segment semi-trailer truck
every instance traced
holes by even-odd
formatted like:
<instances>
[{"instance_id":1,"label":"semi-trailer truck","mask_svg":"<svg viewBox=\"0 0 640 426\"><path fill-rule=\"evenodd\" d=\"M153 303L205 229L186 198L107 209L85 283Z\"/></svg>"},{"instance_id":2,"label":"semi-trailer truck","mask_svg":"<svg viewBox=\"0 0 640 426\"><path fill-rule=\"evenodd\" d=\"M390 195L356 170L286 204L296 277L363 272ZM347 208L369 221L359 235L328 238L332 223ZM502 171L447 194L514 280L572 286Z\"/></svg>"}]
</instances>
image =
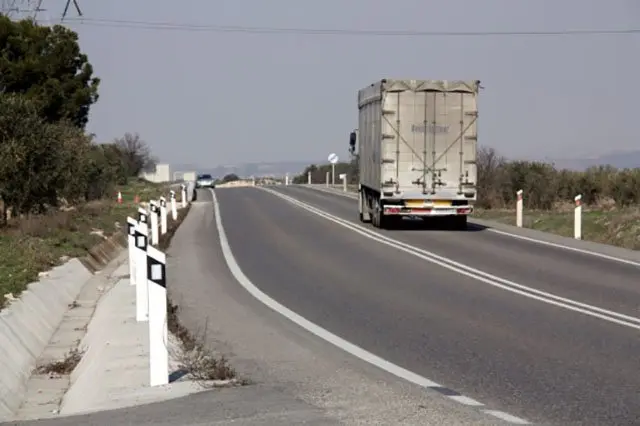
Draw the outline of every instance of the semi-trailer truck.
<instances>
[{"instance_id":1,"label":"semi-trailer truck","mask_svg":"<svg viewBox=\"0 0 640 426\"><path fill-rule=\"evenodd\" d=\"M444 219L458 229L466 229L468 215L472 213L477 196L477 174L476 165L478 109L477 100L481 86L479 80L430 80L382 79L358 91L359 124L357 129L350 133L350 151L357 154L359 169L359 217L362 222L370 222L377 228L387 228L407 216L428 220L434 218Z\"/></svg>"}]
</instances>

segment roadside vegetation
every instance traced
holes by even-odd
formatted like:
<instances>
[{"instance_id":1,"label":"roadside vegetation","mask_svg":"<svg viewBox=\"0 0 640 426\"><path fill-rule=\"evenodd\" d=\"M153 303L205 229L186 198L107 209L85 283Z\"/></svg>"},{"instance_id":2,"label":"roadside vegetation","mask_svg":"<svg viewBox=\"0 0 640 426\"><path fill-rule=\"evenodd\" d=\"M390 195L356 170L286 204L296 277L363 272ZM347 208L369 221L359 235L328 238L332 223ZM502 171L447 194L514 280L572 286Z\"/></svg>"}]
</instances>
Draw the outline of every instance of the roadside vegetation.
<instances>
[{"instance_id":1,"label":"roadside vegetation","mask_svg":"<svg viewBox=\"0 0 640 426\"><path fill-rule=\"evenodd\" d=\"M474 217L515 225L515 214L516 192L523 189L524 226L565 236L573 236L573 198L581 193L583 204L583 239L640 250L640 168L620 169L607 165L590 168L584 171L576 171L557 169L550 163L534 161L509 161L490 148L483 147L478 150L477 162L479 199ZM326 174L332 169L330 164L308 166L305 171L294 179L294 183L307 183L307 173L311 172L313 183L324 183ZM357 158L350 162L336 164L336 174L347 173L349 185L356 184L358 180Z\"/></svg>"},{"instance_id":2,"label":"roadside vegetation","mask_svg":"<svg viewBox=\"0 0 640 426\"><path fill-rule=\"evenodd\" d=\"M45 271L71 257L84 255L89 248L124 225L127 215L135 212L134 197L145 200L165 191L162 186L149 183L138 178L142 171L153 171L156 163L147 144L136 134L127 133L122 137L108 143L98 143L93 136L85 131L91 105L98 100L99 79L93 75L93 69L86 55L80 51L76 33L62 26L40 26L29 20L14 22L0 15L0 260L0 309L8 299L18 296L28 283L37 279L39 272ZM123 204L116 202L118 190L123 194Z\"/></svg>"}]
</instances>

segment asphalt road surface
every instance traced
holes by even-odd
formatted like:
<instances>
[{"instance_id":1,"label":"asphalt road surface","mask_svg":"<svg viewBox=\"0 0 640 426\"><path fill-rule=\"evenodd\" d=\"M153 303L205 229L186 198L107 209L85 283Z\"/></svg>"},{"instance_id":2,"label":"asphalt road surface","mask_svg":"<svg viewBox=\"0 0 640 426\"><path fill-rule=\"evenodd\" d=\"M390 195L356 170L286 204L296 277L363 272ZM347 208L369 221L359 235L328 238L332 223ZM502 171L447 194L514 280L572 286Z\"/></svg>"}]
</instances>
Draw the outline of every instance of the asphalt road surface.
<instances>
[{"instance_id":1,"label":"asphalt road surface","mask_svg":"<svg viewBox=\"0 0 640 426\"><path fill-rule=\"evenodd\" d=\"M479 281L476 272L461 273L460 265L450 269L366 237L257 188L216 190L226 235L240 268L262 291L310 321L387 360L491 406L536 423L567 425L640 425L640 344L638 322L587 307L576 309L575 301L629 316L637 316L640 303L640 271L638 267L507 237L478 228L467 231L409 230L380 231L383 235L492 275ZM357 206L354 200L302 187L280 187L274 189L335 216L357 224ZM530 296L533 288L571 300L551 304L547 295ZM529 287L514 291L514 284Z\"/></svg>"}]
</instances>

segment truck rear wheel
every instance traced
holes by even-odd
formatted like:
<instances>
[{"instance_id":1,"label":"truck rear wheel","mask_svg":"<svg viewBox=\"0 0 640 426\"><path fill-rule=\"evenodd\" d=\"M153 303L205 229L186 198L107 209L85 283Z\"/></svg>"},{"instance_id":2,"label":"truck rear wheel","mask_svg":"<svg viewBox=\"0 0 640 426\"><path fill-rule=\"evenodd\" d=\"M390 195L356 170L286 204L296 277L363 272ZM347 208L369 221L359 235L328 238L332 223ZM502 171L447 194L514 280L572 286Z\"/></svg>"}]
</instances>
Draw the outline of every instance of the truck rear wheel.
<instances>
[{"instance_id":1,"label":"truck rear wheel","mask_svg":"<svg viewBox=\"0 0 640 426\"><path fill-rule=\"evenodd\" d=\"M366 194L361 190L359 192L359 218L360 222L367 223L372 222L372 216L370 212L368 203L366 198Z\"/></svg>"},{"instance_id":2,"label":"truck rear wheel","mask_svg":"<svg viewBox=\"0 0 640 426\"><path fill-rule=\"evenodd\" d=\"M451 222L455 230L467 230L468 222L468 217L465 215L462 215L458 216L453 216Z\"/></svg>"}]
</instances>

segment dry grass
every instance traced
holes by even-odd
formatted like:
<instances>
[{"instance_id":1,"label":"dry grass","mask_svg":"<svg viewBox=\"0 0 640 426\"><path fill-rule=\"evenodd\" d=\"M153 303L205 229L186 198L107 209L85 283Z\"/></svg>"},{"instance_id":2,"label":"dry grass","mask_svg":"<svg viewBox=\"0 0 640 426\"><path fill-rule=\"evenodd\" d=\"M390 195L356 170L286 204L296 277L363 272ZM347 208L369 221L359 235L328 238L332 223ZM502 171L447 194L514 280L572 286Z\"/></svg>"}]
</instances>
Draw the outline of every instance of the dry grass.
<instances>
[{"instance_id":1,"label":"dry grass","mask_svg":"<svg viewBox=\"0 0 640 426\"><path fill-rule=\"evenodd\" d=\"M167 196L166 186L145 182L137 181L129 185L118 188L123 194L123 204L117 204L115 194L112 199L101 200L42 215L12 219L6 228L0 229L0 305L0 309L5 305L5 295L11 294L15 298L25 289L27 284L38 279L38 274L62 263L70 257L79 257L85 255L90 248L125 226L127 215L136 215L136 206L133 201L136 194L144 201L157 197L163 193Z\"/></svg>"},{"instance_id":2,"label":"dry grass","mask_svg":"<svg viewBox=\"0 0 640 426\"><path fill-rule=\"evenodd\" d=\"M179 357L180 368L184 370L189 374L190 378L204 386L213 386L243 384L237 380L237 373L230 365L228 359L222 355L218 356L208 348L206 339L207 331L206 326L202 333L194 334L180 323L178 316L179 307L168 301L168 327L170 332L177 337L181 344L181 350Z\"/></svg>"},{"instance_id":3,"label":"dry grass","mask_svg":"<svg viewBox=\"0 0 640 426\"><path fill-rule=\"evenodd\" d=\"M70 375L82 359L84 352L77 349L72 349L66 354L64 360L56 361L37 367L36 371L37 374L61 375Z\"/></svg>"},{"instance_id":4,"label":"dry grass","mask_svg":"<svg viewBox=\"0 0 640 426\"><path fill-rule=\"evenodd\" d=\"M640 251L640 208L635 207L620 209L584 209L582 221L582 235L584 240L592 241ZM572 207L555 211L546 211L526 210L523 215L523 226L529 228L573 238L574 226L574 215ZM516 220L515 210L501 209L493 209L489 210L476 210L472 216L515 226Z\"/></svg>"}]
</instances>

